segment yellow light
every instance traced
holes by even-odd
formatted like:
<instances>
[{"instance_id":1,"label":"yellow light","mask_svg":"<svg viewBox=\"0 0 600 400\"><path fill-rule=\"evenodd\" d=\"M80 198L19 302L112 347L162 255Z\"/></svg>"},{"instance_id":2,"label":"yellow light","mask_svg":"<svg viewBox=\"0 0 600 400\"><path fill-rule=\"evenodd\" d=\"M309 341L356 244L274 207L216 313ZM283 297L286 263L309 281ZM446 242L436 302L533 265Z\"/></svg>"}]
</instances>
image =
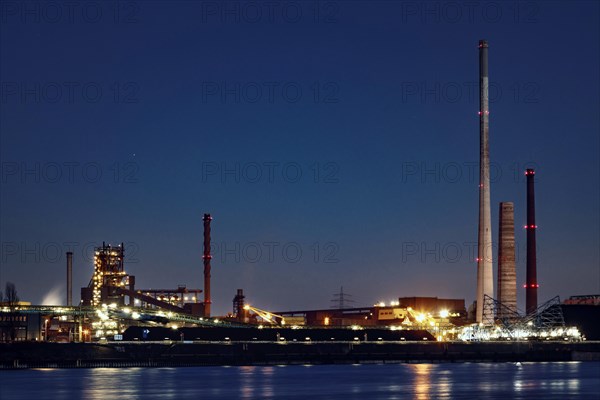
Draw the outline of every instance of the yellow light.
<instances>
[{"instance_id":1,"label":"yellow light","mask_svg":"<svg viewBox=\"0 0 600 400\"><path fill-rule=\"evenodd\" d=\"M417 322L421 323L422 322L425 320L425 315L422 313L418 313L420 314L417 314L415 318L416 318Z\"/></svg>"},{"instance_id":2,"label":"yellow light","mask_svg":"<svg viewBox=\"0 0 600 400\"><path fill-rule=\"evenodd\" d=\"M447 310L441 310L439 314L441 318L447 318L449 315L449 311Z\"/></svg>"},{"instance_id":3,"label":"yellow light","mask_svg":"<svg viewBox=\"0 0 600 400\"><path fill-rule=\"evenodd\" d=\"M329 317L325 317L324 321L324 325L329 325L330 321Z\"/></svg>"},{"instance_id":4,"label":"yellow light","mask_svg":"<svg viewBox=\"0 0 600 400\"><path fill-rule=\"evenodd\" d=\"M246 310L250 310L250 306L248 305L244 305L243 309Z\"/></svg>"}]
</instances>

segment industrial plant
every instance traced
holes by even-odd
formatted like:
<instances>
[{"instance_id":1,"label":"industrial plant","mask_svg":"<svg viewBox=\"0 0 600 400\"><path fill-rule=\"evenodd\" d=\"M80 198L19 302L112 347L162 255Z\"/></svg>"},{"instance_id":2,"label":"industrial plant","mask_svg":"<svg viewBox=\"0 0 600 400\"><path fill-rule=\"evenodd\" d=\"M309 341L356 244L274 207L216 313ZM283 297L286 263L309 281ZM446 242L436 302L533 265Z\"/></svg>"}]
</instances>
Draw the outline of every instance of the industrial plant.
<instances>
[{"instance_id":1,"label":"industrial plant","mask_svg":"<svg viewBox=\"0 0 600 400\"><path fill-rule=\"evenodd\" d=\"M262 342L293 343L348 342L352 343L429 341L438 342L467 341L581 341L587 339L600 339L597 318L600 307L600 295L573 297L563 303L556 296L538 306L538 293L534 183L535 171L527 168L526 174L527 240L527 255L525 291L526 309L524 313L517 308L517 280L515 250L515 207L520 207L520 202L506 201L499 203L498 241L496 293L494 297L490 175L488 42L482 39L479 43L480 134L479 208L477 272L475 289L476 299L474 310L470 314L463 299L446 299L434 297L399 297L391 302L358 307L348 307L340 303L340 307L302 310L265 310L247 300L252 297L241 288L232 295L232 310L227 315L215 316L211 314L211 214L203 215L203 256L197 263L203 267L203 288L183 285L173 288L154 289L138 287L135 276L128 273L125 258L126 249L123 243L115 245L104 243L93 250L93 265L73 265L73 253L66 253L66 288L65 305L39 306L26 303L4 304L0 307L0 341L85 342L151 342L160 341L189 343L200 342ZM73 304L73 268L90 269L90 282L80 290L81 298L79 304Z\"/></svg>"}]
</instances>

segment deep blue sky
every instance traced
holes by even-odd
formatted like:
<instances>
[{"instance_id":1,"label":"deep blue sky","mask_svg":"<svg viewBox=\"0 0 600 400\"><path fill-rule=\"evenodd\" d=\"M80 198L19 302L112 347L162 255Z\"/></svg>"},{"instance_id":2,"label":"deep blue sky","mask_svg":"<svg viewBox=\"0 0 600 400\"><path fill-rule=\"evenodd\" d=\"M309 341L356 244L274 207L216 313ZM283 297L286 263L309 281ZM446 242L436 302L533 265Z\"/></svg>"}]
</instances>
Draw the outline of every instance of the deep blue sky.
<instances>
[{"instance_id":1,"label":"deep blue sky","mask_svg":"<svg viewBox=\"0 0 600 400\"><path fill-rule=\"evenodd\" d=\"M121 2L83 2L71 11L64 2L2 2L0 51L2 180L0 226L2 248L0 284L15 282L22 299L40 304L52 290L64 302L65 251L75 242L74 299L91 278L90 245L125 241L129 252L127 272L136 275L138 288L202 286L202 213L213 214L213 239L217 247L213 262L213 308L218 314L230 311L235 289L243 287L251 304L269 309L329 307L331 295L343 286L361 306L405 296L464 297L469 305L475 297L476 267L472 254L477 232L478 90L478 39L489 40L490 78L496 90L491 107L491 159L497 174L492 186L493 241L497 240L498 201L515 201L519 304L524 304L525 244L525 166L537 169L538 274L541 302L553 296L600 293L599 140L599 4L593 1L483 2L473 9L456 2L348 1L320 2L317 18L313 1L277 2L271 17L266 2L145 1ZM221 175L223 168L240 172Z\"/></svg>"}]
</instances>

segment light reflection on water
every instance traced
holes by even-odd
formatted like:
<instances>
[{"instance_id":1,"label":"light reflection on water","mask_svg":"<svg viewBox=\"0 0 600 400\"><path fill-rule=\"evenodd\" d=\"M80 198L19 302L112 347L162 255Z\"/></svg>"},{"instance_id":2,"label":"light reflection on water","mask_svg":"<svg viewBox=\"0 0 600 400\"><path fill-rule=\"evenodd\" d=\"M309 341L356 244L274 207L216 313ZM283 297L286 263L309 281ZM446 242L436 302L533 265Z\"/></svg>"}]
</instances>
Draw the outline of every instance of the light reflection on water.
<instances>
[{"instance_id":1,"label":"light reflection on water","mask_svg":"<svg viewBox=\"0 0 600 400\"><path fill-rule=\"evenodd\" d=\"M600 379L600 363L525 363L520 366L510 363L405 364L381 365L275 366L173 368L150 368L44 369L0 372L0 399L69 399L79 398L95 400L116 399L191 399L200 400L221 398L232 399L330 399L334 400L367 399L494 398L506 400L512 398L537 399L560 398L597 398Z\"/></svg>"},{"instance_id":2,"label":"light reflection on water","mask_svg":"<svg viewBox=\"0 0 600 400\"><path fill-rule=\"evenodd\" d=\"M413 373L415 376L414 381L414 385L416 389L416 398L420 400L423 399L427 399L431 391L430 380L430 375L433 365L429 364L415 364L408 366L413 369Z\"/></svg>"}]
</instances>

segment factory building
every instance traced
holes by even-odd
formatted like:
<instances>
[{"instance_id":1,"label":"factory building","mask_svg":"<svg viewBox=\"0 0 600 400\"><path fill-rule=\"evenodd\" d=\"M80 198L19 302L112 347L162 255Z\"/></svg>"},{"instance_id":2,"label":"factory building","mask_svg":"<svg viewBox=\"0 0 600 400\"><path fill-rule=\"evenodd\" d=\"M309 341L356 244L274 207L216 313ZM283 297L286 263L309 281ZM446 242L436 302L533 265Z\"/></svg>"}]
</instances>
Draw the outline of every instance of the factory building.
<instances>
[{"instance_id":1,"label":"factory building","mask_svg":"<svg viewBox=\"0 0 600 400\"><path fill-rule=\"evenodd\" d=\"M124 269L124 245L112 246L103 242L102 246L95 248L94 255L94 270L93 275L87 287L81 289L81 300L83 306L98 306L102 304L108 304L115 303L119 305L124 305L124 296L116 289L128 287L133 292L135 284L135 277L127 274Z\"/></svg>"},{"instance_id":2,"label":"factory building","mask_svg":"<svg viewBox=\"0 0 600 400\"><path fill-rule=\"evenodd\" d=\"M42 339L42 316L39 314L26 314L15 312L3 312L0 316L0 342L25 341L33 341ZM14 305L17 306L29 306L32 304L28 302L19 302ZM6 303L0 303L0 307L5 308L11 307Z\"/></svg>"},{"instance_id":3,"label":"factory building","mask_svg":"<svg viewBox=\"0 0 600 400\"><path fill-rule=\"evenodd\" d=\"M331 326L355 326L419 325L427 318L443 319L456 325L465 324L467 316L464 299L442 299L435 297L403 297L389 305L382 303L377 304L371 307L335 309L329 309L277 312L276 314L285 318L286 325Z\"/></svg>"},{"instance_id":4,"label":"factory building","mask_svg":"<svg viewBox=\"0 0 600 400\"><path fill-rule=\"evenodd\" d=\"M456 316L466 317L465 299L443 299L435 297L403 297L399 299L399 304L401 307L412 308L412 309L433 314L438 314L445 310L452 314L459 314Z\"/></svg>"},{"instance_id":5,"label":"factory building","mask_svg":"<svg viewBox=\"0 0 600 400\"><path fill-rule=\"evenodd\" d=\"M184 285L180 285L176 288L168 289L135 289L135 276L127 273L124 268L124 248L123 244L116 246L104 243L99 247L95 248L94 255L94 271L88 286L81 289L81 305L98 307L103 305L129 306L147 308L157 308L201 316L206 311L200 297L202 290L198 289L189 289ZM68 258L68 270L72 261Z\"/></svg>"},{"instance_id":6,"label":"factory building","mask_svg":"<svg viewBox=\"0 0 600 400\"><path fill-rule=\"evenodd\" d=\"M561 306L564 316L565 324L574 325L578 327L587 340L600 340L600 293L593 295L582 295L572 296L565 300Z\"/></svg>"}]
</instances>

